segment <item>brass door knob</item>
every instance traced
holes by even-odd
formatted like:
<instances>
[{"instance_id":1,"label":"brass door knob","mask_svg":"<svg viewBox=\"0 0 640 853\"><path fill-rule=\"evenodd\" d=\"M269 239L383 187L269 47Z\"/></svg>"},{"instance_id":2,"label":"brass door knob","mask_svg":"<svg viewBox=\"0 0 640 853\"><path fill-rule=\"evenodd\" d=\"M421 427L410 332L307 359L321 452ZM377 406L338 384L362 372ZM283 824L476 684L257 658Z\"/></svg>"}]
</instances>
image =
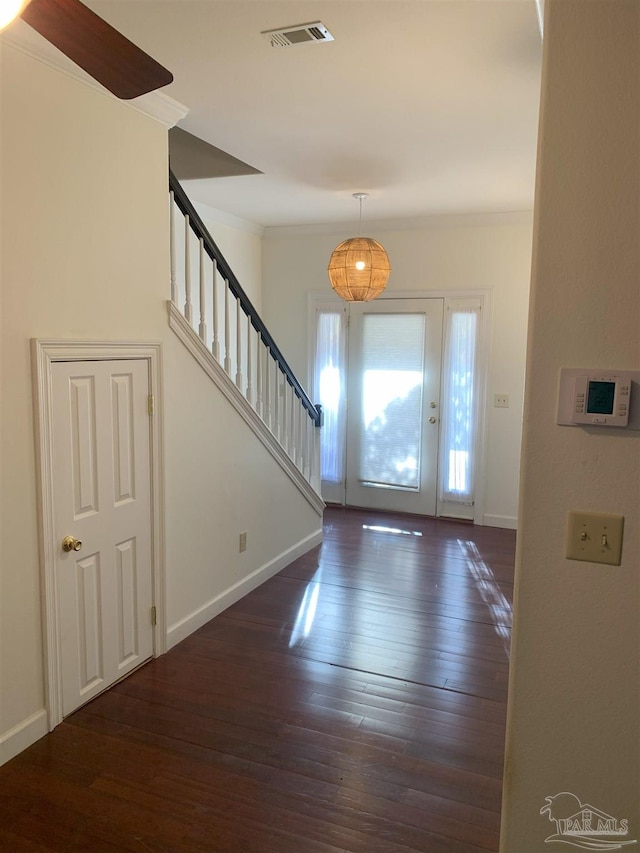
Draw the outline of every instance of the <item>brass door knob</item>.
<instances>
[{"instance_id":1,"label":"brass door knob","mask_svg":"<svg viewBox=\"0 0 640 853\"><path fill-rule=\"evenodd\" d=\"M82 547L82 540L76 539L72 536L68 535L62 541L62 547L65 552L76 551L80 551Z\"/></svg>"}]
</instances>

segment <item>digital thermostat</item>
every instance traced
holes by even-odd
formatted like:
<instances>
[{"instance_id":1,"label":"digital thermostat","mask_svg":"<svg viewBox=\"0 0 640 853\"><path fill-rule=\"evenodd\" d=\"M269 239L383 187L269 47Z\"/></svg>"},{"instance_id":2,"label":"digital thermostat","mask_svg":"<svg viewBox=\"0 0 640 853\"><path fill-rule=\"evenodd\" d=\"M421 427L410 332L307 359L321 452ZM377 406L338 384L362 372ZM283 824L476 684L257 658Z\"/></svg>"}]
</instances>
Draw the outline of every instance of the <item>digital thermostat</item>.
<instances>
[{"instance_id":1,"label":"digital thermostat","mask_svg":"<svg viewBox=\"0 0 640 853\"><path fill-rule=\"evenodd\" d=\"M640 371L605 371L562 368L561 373L557 424L639 428L637 423L640 400L639 389Z\"/></svg>"},{"instance_id":2,"label":"digital thermostat","mask_svg":"<svg viewBox=\"0 0 640 853\"><path fill-rule=\"evenodd\" d=\"M630 396L630 381L614 375L588 375L576 377L574 385L574 422L582 424L617 426L623 427L627 425L628 419Z\"/></svg>"}]
</instances>

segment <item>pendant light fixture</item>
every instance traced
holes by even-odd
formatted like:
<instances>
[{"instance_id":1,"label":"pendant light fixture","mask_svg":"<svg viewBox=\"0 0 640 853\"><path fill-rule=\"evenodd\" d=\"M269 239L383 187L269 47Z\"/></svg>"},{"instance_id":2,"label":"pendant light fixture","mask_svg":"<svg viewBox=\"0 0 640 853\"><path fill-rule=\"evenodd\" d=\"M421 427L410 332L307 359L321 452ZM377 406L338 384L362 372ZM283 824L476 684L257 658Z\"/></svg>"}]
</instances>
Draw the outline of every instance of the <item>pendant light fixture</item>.
<instances>
[{"instance_id":1,"label":"pendant light fixture","mask_svg":"<svg viewBox=\"0 0 640 853\"><path fill-rule=\"evenodd\" d=\"M30 1L31 0L4 0L4 2L0 2L0 30L2 30L9 26L24 10Z\"/></svg>"},{"instance_id":2,"label":"pendant light fixture","mask_svg":"<svg viewBox=\"0 0 640 853\"><path fill-rule=\"evenodd\" d=\"M345 240L339 244L332 253L328 268L329 279L334 290L343 300L355 302L371 301L382 293L388 281L390 270L389 258L383 246L372 238L359 236ZM360 204L360 234L362 229L362 203L370 194L359 192L352 195Z\"/></svg>"}]
</instances>

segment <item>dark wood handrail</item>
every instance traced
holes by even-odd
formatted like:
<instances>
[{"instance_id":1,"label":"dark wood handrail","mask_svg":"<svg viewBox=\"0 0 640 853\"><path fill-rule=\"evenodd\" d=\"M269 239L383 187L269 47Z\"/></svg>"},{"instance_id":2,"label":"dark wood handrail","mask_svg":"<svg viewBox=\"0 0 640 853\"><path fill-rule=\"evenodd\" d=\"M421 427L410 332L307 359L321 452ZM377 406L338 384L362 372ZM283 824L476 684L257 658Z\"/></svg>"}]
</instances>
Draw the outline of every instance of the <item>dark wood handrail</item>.
<instances>
[{"instance_id":1,"label":"dark wood handrail","mask_svg":"<svg viewBox=\"0 0 640 853\"><path fill-rule=\"evenodd\" d=\"M189 216L190 226L197 238L203 240L204 249L228 284L246 316L250 319L251 324L261 336L262 340L268 347L283 374L316 426L321 426L321 408L314 405L298 381L262 320L231 269L173 172L169 169L169 186L174 195L175 203L184 216Z\"/></svg>"}]
</instances>

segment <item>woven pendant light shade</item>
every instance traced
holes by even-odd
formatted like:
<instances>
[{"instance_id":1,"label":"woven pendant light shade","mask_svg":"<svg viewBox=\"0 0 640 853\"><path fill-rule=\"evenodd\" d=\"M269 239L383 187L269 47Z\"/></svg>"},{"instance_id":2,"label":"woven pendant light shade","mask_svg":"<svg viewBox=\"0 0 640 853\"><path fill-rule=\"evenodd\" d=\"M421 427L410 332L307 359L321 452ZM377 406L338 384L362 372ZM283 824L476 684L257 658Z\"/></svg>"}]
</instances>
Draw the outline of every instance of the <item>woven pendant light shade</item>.
<instances>
[{"instance_id":1,"label":"woven pendant light shade","mask_svg":"<svg viewBox=\"0 0 640 853\"><path fill-rule=\"evenodd\" d=\"M381 294L387 283L390 271L390 264L388 256L383 246L372 238L364 237L355 237L344 241L337 246L332 254L328 268L328 274L332 287L341 298L347 301L360 302L371 301Z\"/></svg>"}]
</instances>

